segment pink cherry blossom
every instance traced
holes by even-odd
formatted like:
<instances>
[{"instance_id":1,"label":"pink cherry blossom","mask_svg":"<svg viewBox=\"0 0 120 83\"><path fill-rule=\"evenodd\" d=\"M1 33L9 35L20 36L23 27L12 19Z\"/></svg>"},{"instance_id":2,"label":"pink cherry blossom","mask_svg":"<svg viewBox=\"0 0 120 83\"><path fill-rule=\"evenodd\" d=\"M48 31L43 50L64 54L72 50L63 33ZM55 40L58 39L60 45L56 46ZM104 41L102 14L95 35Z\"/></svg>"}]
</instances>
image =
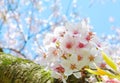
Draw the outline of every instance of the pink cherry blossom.
<instances>
[{"instance_id":1,"label":"pink cherry blossom","mask_svg":"<svg viewBox=\"0 0 120 83\"><path fill-rule=\"evenodd\" d=\"M81 72L79 72L80 70L86 66L89 66L91 68L95 68L95 67L94 63L98 65L102 65L101 55L100 52L102 48L101 46L102 46L97 37L91 30L91 26L84 20L83 20L79 23L66 23L66 25L64 26L59 26L54 29L53 33L48 33L45 38L44 40L44 44L45 52L44 50L45 55L41 56L45 58L46 63L46 67L51 70L55 77L55 78L57 77L63 80L64 81L67 79L65 78L73 74L76 78L80 78L81 76Z\"/></svg>"}]
</instances>

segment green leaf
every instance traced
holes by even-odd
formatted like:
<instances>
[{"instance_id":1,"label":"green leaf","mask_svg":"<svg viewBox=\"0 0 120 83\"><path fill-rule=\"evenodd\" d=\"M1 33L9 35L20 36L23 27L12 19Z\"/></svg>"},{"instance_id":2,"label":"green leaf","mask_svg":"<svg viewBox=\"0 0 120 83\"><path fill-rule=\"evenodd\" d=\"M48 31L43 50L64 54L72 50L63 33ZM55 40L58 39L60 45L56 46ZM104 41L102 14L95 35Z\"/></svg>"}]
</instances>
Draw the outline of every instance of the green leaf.
<instances>
[{"instance_id":1,"label":"green leaf","mask_svg":"<svg viewBox=\"0 0 120 83\"><path fill-rule=\"evenodd\" d=\"M87 71L92 74L97 75L101 75L101 76L105 75L110 77L114 77L114 75L109 72L108 72L97 67L97 70L86 69L86 71Z\"/></svg>"},{"instance_id":2,"label":"green leaf","mask_svg":"<svg viewBox=\"0 0 120 83\"><path fill-rule=\"evenodd\" d=\"M100 75L105 75L109 77L113 77L115 75L111 73L102 69L98 67L97 66L97 71L99 74Z\"/></svg>"},{"instance_id":3,"label":"green leaf","mask_svg":"<svg viewBox=\"0 0 120 83\"><path fill-rule=\"evenodd\" d=\"M103 51L102 54L103 58L108 65L114 70L117 71L117 66L112 59L107 56Z\"/></svg>"},{"instance_id":4,"label":"green leaf","mask_svg":"<svg viewBox=\"0 0 120 83\"><path fill-rule=\"evenodd\" d=\"M116 78L116 79L120 80L120 75L115 75L113 76L112 77L112 78Z\"/></svg>"},{"instance_id":5,"label":"green leaf","mask_svg":"<svg viewBox=\"0 0 120 83\"><path fill-rule=\"evenodd\" d=\"M87 71L92 74L98 75L100 74L96 71L89 69L84 69Z\"/></svg>"}]
</instances>

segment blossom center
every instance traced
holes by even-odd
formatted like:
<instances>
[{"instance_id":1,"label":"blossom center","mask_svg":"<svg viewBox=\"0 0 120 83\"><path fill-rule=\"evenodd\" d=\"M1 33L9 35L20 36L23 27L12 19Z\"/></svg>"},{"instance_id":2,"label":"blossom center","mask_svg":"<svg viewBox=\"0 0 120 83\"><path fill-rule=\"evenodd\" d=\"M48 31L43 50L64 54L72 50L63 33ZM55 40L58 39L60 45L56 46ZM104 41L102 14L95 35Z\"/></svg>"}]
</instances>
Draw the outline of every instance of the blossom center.
<instances>
[{"instance_id":1,"label":"blossom center","mask_svg":"<svg viewBox=\"0 0 120 83\"><path fill-rule=\"evenodd\" d=\"M78 55L77 58L78 61L81 61L83 57L80 55Z\"/></svg>"},{"instance_id":2,"label":"blossom center","mask_svg":"<svg viewBox=\"0 0 120 83\"><path fill-rule=\"evenodd\" d=\"M74 34L78 34L78 31L77 30L72 33Z\"/></svg>"},{"instance_id":3,"label":"blossom center","mask_svg":"<svg viewBox=\"0 0 120 83\"><path fill-rule=\"evenodd\" d=\"M47 55L44 53L43 56L45 59Z\"/></svg>"},{"instance_id":4,"label":"blossom center","mask_svg":"<svg viewBox=\"0 0 120 83\"><path fill-rule=\"evenodd\" d=\"M83 48L85 45L83 43L79 42L78 47L79 48Z\"/></svg>"},{"instance_id":5,"label":"blossom center","mask_svg":"<svg viewBox=\"0 0 120 83\"><path fill-rule=\"evenodd\" d=\"M72 48L72 44L73 43L70 42L66 43L66 47L67 49L71 49Z\"/></svg>"},{"instance_id":6,"label":"blossom center","mask_svg":"<svg viewBox=\"0 0 120 83\"><path fill-rule=\"evenodd\" d=\"M100 66L100 68L105 68L106 66L106 64L105 63L101 63Z\"/></svg>"},{"instance_id":7,"label":"blossom center","mask_svg":"<svg viewBox=\"0 0 120 83\"><path fill-rule=\"evenodd\" d=\"M67 59L67 57L64 53L61 57L65 59Z\"/></svg>"},{"instance_id":8,"label":"blossom center","mask_svg":"<svg viewBox=\"0 0 120 83\"><path fill-rule=\"evenodd\" d=\"M55 70L59 73L64 73L65 69L64 71L64 68L61 66L58 67L57 66Z\"/></svg>"},{"instance_id":9,"label":"blossom center","mask_svg":"<svg viewBox=\"0 0 120 83\"><path fill-rule=\"evenodd\" d=\"M89 32L86 38L87 42L88 40L89 42L94 34L91 32Z\"/></svg>"},{"instance_id":10,"label":"blossom center","mask_svg":"<svg viewBox=\"0 0 120 83\"><path fill-rule=\"evenodd\" d=\"M75 64L71 64L70 67L72 70L76 69L76 65Z\"/></svg>"},{"instance_id":11,"label":"blossom center","mask_svg":"<svg viewBox=\"0 0 120 83\"><path fill-rule=\"evenodd\" d=\"M53 53L55 56L57 55L58 51L56 50L54 50Z\"/></svg>"},{"instance_id":12,"label":"blossom center","mask_svg":"<svg viewBox=\"0 0 120 83\"><path fill-rule=\"evenodd\" d=\"M90 61L94 61L95 57L92 55L90 55L89 58Z\"/></svg>"},{"instance_id":13,"label":"blossom center","mask_svg":"<svg viewBox=\"0 0 120 83\"><path fill-rule=\"evenodd\" d=\"M53 43L56 42L57 39L55 38L54 37L52 41Z\"/></svg>"}]
</instances>

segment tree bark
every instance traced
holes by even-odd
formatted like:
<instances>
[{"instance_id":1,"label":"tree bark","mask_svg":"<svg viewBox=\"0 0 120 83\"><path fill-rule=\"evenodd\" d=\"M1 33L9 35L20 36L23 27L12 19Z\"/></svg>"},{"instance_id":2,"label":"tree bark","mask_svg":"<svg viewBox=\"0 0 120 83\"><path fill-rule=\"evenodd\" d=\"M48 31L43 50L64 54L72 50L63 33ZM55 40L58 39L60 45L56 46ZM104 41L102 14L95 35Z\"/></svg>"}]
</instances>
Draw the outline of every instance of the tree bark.
<instances>
[{"instance_id":1,"label":"tree bark","mask_svg":"<svg viewBox=\"0 0 120 83\"><path fill-rule=\"evenodd\" d=\"M51 71L45 71L44 68L39 65L32 62L32 61L19 58L12 56L11 55L0 52L0 83L54 83L54 78L51 77L50 72Z\"/></svg>"},{"instance_id":2,"label":"tree bark","mask_svg":"<svg viewBox=\"0 0 120 83\"><path fill-rule=\"evenodd\" d=\"M3 48L0 48L0 52L3 52L2 49Z\"/></svg>"}]
</instances>

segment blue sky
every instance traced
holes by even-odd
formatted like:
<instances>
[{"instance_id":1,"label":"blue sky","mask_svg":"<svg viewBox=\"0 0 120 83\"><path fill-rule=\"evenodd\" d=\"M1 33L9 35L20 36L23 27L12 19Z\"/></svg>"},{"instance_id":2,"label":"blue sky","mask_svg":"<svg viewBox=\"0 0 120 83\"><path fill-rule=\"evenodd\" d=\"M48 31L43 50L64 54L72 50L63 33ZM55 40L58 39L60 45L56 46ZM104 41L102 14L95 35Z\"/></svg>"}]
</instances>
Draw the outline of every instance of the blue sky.
<instances>
[{"instance_id":1,"label":"blue sky","mask_svg":"<svg viewBox=\"0 0 120 83\"><path fill-rule=\"evenodd\" d=\"M71 19L70 14L72 11L72 10L76 11L80 14L80 18L86 18L86 17L90 18L90 21L91 25L95 28L93 29L100 37L102 33L107 34L111 34L114 32L111 29L112 26L119 27L120 25L120 11L119 13L120 5L120 1L118 0L115 1L117 2L112 2L112 0L103 0L105 4L101 3L102 0L93 0L95 2L91 5L91 2L89 1L93 1L91 0L75 0L77 1L77 5L76 9L73 9L73 0L60 0L61 4L60 2L61 8L60 13L67 16L67 19ZM34 17L37 17L41 19L48 19L48 18L51 14L51 4L52 4L54 0L52 0L48 2L46 1L48 0L42 0L43 4L42 4L45 8L45 10L40 14L36 14L38 12L37 11L33 9L33 10L35 13ZM109 18L111 17L115 19L114 20L113 22L109 22ZM25 9L21 11L24 12L30 9L28 9L23 6L24 8L21 9ZM53 21L55 19L53 18L49 21ZM31 10L30 4L28 8L30 8ZM38 15L36 16L35 15Z\"/></svg>"},{"instance_id":2,"label":"blue sky","mask_svg":"<svg viewBox=\"0 0 120 83\"><path fill-rule=\"evenodd\" d=\"M75 10L73 8L73 3L72 3L74 0L60 0L61 4L61 14L66 15L69 20L70 18L70 12L71 14L72 10L77 11L80 15L81 18L84 18L89 17L90 18L90 22L91 24L94 28L93 30L99 35L103 34L101 33L108 34L112 34L113 31L110 29L112 26L119 27L120 25L120 0L116 0L116 2L112 2L112 0L103 0L104 2L104 4L103 4L99 1L103 1L101 0L93 0L95 2L93 3L91 7L90 2L91 1L93 1L91 0L76 0L77 2L77 6ZM47 0L40 0L44 3L42 4L45 8L45 12L44 10L40 15L35 9L33 9L34 15L33 13L34 17L36 17L42 19L48 19L48 18L51 14L51 4L52 4L54 0L50 0L48 3ZM24 5L26 4L18 4L14 3L17 5L19 5L18 11L25 14L24 16L27 16L27 12L30 12L27 10L31 10L32 6L31 8L32 2L31 5L27 6ZM115 19L114 20L113 22L109 22L109 18L111 17ZM10 5L7 5L11 7L7 7L10 9L12 6L14 10L14 5L10 6ZM19 2L19 0L14 0L17 1ZM51 20L53 20L52 18Z\"/></svg>"},{"instance_id":3,"label":"blue sky","mask_svg":"<svg viewBox=\"0 0 120 83\"><path fill-rule=\"evenodd\" d=\"M95 1L92 5L91 7L90 4L90 0L77 0L77 10L80 14L80 15L82 18L87 17L91 18L90 19L90 22L94 28L93 31L94 29L95 33L96 31L99 36L104 33L105 34L112 34L113 32L110 28L113 26L119 27L120 25L120 1L116 0L116 2L112 2L112 0L103 0L105 1L103 5L100 1L101 0L93 0ZM69 3L73 0L62 0L63 2L62 1L63 8L62 6L62 11L66 12L66 9L68 13L68 15L70 11L71 13L72 8L71 10L72 3ZM109 18L111 17L115 19L114 20L113 22L109 22ZM70 7L68 8L69 10L67 10L67 7Z\"/></svg>"}]
</instances>

